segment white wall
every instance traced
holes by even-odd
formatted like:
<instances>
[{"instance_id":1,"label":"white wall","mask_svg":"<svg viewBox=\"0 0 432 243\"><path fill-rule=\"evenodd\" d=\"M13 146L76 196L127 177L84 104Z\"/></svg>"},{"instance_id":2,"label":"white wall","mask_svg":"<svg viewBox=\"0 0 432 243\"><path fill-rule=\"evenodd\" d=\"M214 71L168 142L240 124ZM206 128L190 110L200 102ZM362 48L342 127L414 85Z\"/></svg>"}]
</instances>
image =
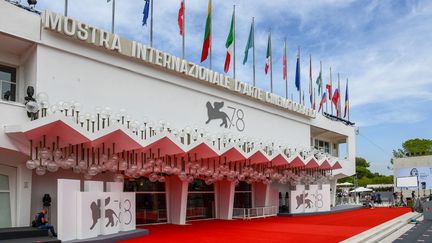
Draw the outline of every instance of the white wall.
<instances>
[{"instance_id":1,"label":"white wall","mask_svg":"<svg viewBox=\"0 0 432 243\"><path fill-rule=\"evenodd\" d=\"M310 146L310 131L307 118L294 116L243 97L238 96L216 88L183 78L176 74L150 67L146 65L117 58L113 62L119 62L117 67L100 61L107 60L106 53L96 52L89 49L88 55L98 60L93 60L54 49L44 46L38 46L38 75L37 89L48 93L51 101L72 100L81 102L87 111L93 112L96 106L109 106L118 111L120 108L124 108L136 119L142 121L144 115L156 121L163 119L174 124L178 128L182 128L196 124L213 132L230 132L244 136L267 140L278 141L299 146ZM229 105L244 110L245 132L236 132L235 128L228 129L219 127L220 121L213 121L208 125L204 124L207 118L206 102L225 101L224 111L230 115ZM76 48L69 43L65 47Z\"/></svg>"},{"instance_id":2,"label":"white wall","mask_svg":"<svg viewBox=\"0 0 432 243\"><path fill-rule=\"evenodd\" d=\"M27 156L21 153L12 150L8 150L0 148L0 164L15 167L17 172L16 185L9 185L12 186L16 186L16 213L15 211L16 219L16 226L28 226L30 222L30 203L32 186L31 179L31 173L25 166L25 161L27 160Z\"/></svg>"},{"instance_id":3,"label":"white wall","mask_svg":"<svg viewBox=\"0 0 432 243\"><path fill-rule=\"evenodd\" d=\"M3 32L23 38L35 41L38 41L40 38L40 17L38 14L32 13L26 10L18 8L15 6L4 1L5 0L0 0L0 32Z\"/></svg>"},{"instance_id":4,"label":"white wall","mask_svg":"<svg viewBox=\"0 0 432 243\"><path fill-rule=\"evenodd\" d=\"M81 186L80 190L84 191L83 174L76 174L71 171L73 170L65 170L59 169L59 171L52 173L47 172L44 176L40 176L36 175L33 170L32 181L33 186L31 194L31 211L30 215L33 216L40 211L43 207L42 199L45 193L50 194L52 201L50 211L51 213L49 221L55 226L57 226L57 179L74 179L81 180ZM102 181L108 182L113 180L113 174L110 172L105 172L107 173L99 174L91 179L93 180Z\"/></svg>"}]
</instances>

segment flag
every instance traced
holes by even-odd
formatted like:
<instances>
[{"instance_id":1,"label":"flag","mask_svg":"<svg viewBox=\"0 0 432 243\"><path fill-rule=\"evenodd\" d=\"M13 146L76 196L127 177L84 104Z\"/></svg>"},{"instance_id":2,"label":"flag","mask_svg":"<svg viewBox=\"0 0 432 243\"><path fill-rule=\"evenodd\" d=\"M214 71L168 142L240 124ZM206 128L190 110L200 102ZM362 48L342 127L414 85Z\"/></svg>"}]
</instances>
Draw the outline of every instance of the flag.
<instances>
[{"instance_id":1,"label":"flag","mask_svg":"<svg viewBox=\"0 0 432 243\"><path fill-rule=\"evenodd\" d=\"M336 108L337 116L339 116L339 108L338 106L340 94L339 95L339 91L340 90L336 89L331 100L332 100L332 102L335 106Z\"/></svg>"},{"instance_id":2,"label":"flag","mask_svg":"<svg viewBox=\"0 0 432 243\"><path fill-rule=\"evenodd\" d=\"M145 3L143 11L143 15L142 26L148 25L147 24L147 20L149 16L149 10L150 0L145 0Z\"/></svg>"},{"instance_id":3,"label":"flag","mask_svg":"<svg viewBox=\"0 0 432 243\"><path fill-rule=\"evenodd\" d=\"M254 43L254 37L253 39L254 32L253 21L252 21L250 30L248 39L245 50L245 54L243 62L243 65L247 62L249 49L253 47Z\"/></svg>"},{"instance_id":4,"label":"flag","mask_svg":"<svg viewBox=\"0 0 432 243\"><path fill-rule=\"evenodd\" d=\"M284 42L283 57L283 80L287 80L287 64L286 49L286 39Z\"/></svg>"},{"instance_id":5,"label":"flag","mask_svg":"<svg viewBox=\"0 0 432 243\"><path fill-rule=\"evenodd\" d=\"M313 94L312 87L313 89L312 84L312 62L311 57L310 55L310 60L309 75L309 92L311 107L313 104L312 105L313 101L313 97L312 94L313 96L312 92Z\"/></svg>"},{"instance_id":6,"label":"flag","mask_svg":"<svg viewBox=\"0 0 432 243\"><path fill-rule=\"evenodd\" d=\"M319 75L316 80L316 83L318 87L318 95L321 95L322 89L322 73L320 70Z\"/></svg>"},{"instance_id":7,"label":"flag","mask_svg":"<svg viewBox=\"0 0 432 243\"><path fill-rule=\"evenodd\" d=\"M178 13L178 23L180 34L181 37L183 35L183 31L184 27L183 29L184 9L184 0L182 0L180 6Z\"/></svg>"},{"instance_id":8,"label":"flag","mask_svg":"<svg viewBox=\"0 0 432 243\"><path fill-rule=\"evenodd\" d=\"M326 98L327 100L326 93L325 91L322 96L322 97L319 107L318 111L319 113L324 103L326 103Z\"/></svg>"},{"instance_id":9,"label":"flag","mask_svg":"<svg viewBox=\"0 0 432 243\"><path fill-rule=\"evenodd\" d=\"M344 118L346 117L348 109L349 109L349 103L348 88L348 79L347 81L346 88L345 97L345 101L344 114Z\"/></svg>"},{"instance_id":10,"label":"flag","mask_svg":"<svg viewBox=\"0 0 432 243\"><path fill-rule=\"evenodd\" d=\"M331 96L332 92L332 88L330 83L327 83L326 86L327 93L329 94L329 99L333 98Z\"/></svg>"},{"instance_id":11,"label":"flag","mask_svg":"<svg viewBox=\"0 0 432 243\"><path fill-rule=\"evenodd\" d=\"M208 11L206 19L206 23L205 30L204 39L201 57L201 62L202 62L207 59L209 51L210 45L211 27L211 1L209 0L208 3Z\"/></svg>"},{"instance_id":12,"label":"flag","mask_svg":"<svg viewBox=\"0 0 432 243\"><path fill-rule=\"evenodd\" d=\"M266 54L265 69L265 74L269 73L268 72L269 66L270 66L271 58L271 35L269 34L268 38L268 42Z\"/></svg>"},{"instance_id":13,"label":"flag","mask_svg":"<svg viewBox=\"0 0 432 243\"><path fill-rule=\"evenodd\" d=\"M312 109L315 110L316 108L316 100L315 91L315 87L313 90L313 98Z\"/></svg>"},{"instance_id":14,"label":"flag","mask_svg":"<svg viewBox=\"0 0 432 243\"><path fill-rule=\"evenodd\" d=\"M296 68L295 83L296 87L299 92L300 88L300 57L299 53L297 57Z\"/></svg>"},{"instance_id":15,"label":"flag","mask_svg":"<svg viewBox=\"0 0 432 243\"><path fill-rule=\"evenodd\" d=\"M234 32L234 13L233 13L231 22L230 29L226 42L225 46L227 49L226 57L224 67L225 74L226 73L228 72L230 67L231 55L233 50Z\"/></svg>"}]
</instances>

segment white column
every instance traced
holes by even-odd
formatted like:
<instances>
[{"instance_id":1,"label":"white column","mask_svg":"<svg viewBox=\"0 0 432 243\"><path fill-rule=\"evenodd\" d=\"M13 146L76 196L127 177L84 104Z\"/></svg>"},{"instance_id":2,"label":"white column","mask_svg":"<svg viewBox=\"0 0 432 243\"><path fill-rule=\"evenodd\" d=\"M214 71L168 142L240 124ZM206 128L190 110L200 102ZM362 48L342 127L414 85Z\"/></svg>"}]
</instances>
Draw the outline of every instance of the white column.
<instances>
[{"instance_id":1,"label":"white column","mask_svg":"<svg viewBox=\"0 0 432 243\"><path fill-rule=\"evenodd\" d=\"M216 190L218 194L216 198L217 198L217 203L216 207L218 208L217 213L218 211L217 218L220 219L232 220L233 211L235 184L235 183L227 180L223 180L215 184L215 188L216 186L218 190Z\"/></svg>"},{"instance_id":2,"label":"white column","mask_svg":"<svg viewBox=\"0 0 432 243\"><path fill-rule=\"evenodd\" d=\"M255 206L253 207L264 207L269 205L269 197L270 185L266 185L262 183L255 183L254 186L254 196Z\"/></svg>"},{"instance_id":3,"label":"white column","mask_svg":"<svg viewBox=\"0 0 432 243\"><path fill-rule=\"evenodd\" d=\"M188 193L188 181L182 181L176 176L171 176L167 178L166 182L169 189L167 193L169 193L168 197L169 203L167 203L169 212L168 214L169 216L168 222L174 224L184 225L186 222L187 197Z\"/></svg>"},{"instance_id":4,"label":"white column","mask_svg":"<svg viewBox=\"0 0 432 243\"><path fill-rule=\"evenodd\" d=\"M63 240L61 241L73 240L77 238L77 200L77 193L80 192L80 181L76 180L58 179L57 194L57 211L58 239Z\"/></svg>"}]
</instances>

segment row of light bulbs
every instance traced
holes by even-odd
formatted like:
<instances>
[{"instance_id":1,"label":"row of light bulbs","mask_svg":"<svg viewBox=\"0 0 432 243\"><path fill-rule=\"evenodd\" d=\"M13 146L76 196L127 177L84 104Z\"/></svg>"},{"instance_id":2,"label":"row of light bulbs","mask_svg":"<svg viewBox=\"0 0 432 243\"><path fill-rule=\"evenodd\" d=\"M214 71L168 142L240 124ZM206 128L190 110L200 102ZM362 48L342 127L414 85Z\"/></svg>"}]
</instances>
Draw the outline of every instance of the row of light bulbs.
<instances>
[{"instance_id":1,"label":"row of light bulbs","mask_svg":"<svg viewBox=\"0 0 432 243\"><path fill-rule=\"evenodd\" d=\"M99 157L97 163L91 163L87 160L78 158L78 146L75 155L69 151L66 153L60 149L49 148L45 146L40 146L35 160L33 157L25 163L28 169L35 169L37 175L44 175L47 171L55 172L60 168L67 170L71 169L76 173L83 173L85 178L89 179L97 174L107 171L115 173L114 180L121 182L124 178L123 174L130 177L148 176L151 181L164 181L166 175L178 175L181 180L190 182L196 178L205 178L206 183L210 184L224 178L234 181L245 181L249 183L260 181L267 183L278 181L284 184L288 183L293 184L298 183L301 178L310 178L309 182L324 180L326 173L316 171L305 177L299 177L297 173L293 173L290 169L286 174L276 170L268 171L259 171L247 166L242 172L228 169L225 164L213 169L205 166L200 166L199 163L188 162L183 170L166 163L159 159L152 159L147 163L142 162L140 167L136 164L129 165L127 161L118 154L108 155L104 153ZM162 132L170 132L180 143L189 144L198 140L209 142L219 149L229 146L235 146L248 153L254 149L262 149L269 155L284 153L288 158L299 153L304 159L313 155L317 159L328 157L329 155L313 148L295 149L269 142L243 137L238 137L230 133L211 134L201 128L188 126L180 130L173 128L171 124L163 120L154 123L146 119L141 123L128 115L124 109L114 115L111 108L107 107L103 108L97 106L95 115L88 113L81 114L82 106L79 102L59 102L50 106L48 96L44 93L38 93L35 104L30 107L38 107L28 112L38 113L38 117L42 117L59 112L72 119L88 131L95 132L115 123L123 125L139 137L146 139Z\"/></svg>"}]
</instances>

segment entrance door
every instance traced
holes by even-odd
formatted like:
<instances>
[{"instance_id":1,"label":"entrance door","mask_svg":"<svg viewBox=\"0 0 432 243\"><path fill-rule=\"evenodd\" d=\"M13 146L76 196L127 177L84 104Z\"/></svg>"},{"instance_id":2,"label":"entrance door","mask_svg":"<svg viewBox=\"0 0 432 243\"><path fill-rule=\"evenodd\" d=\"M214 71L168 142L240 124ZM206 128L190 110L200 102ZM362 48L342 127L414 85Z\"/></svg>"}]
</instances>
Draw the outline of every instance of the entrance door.
<instances>
[{"instance_id":1,"label":"entrance door","mask_svg":"<svg viewBox=\"0 0 432 243\"><path fill-rule=\"evenodd\" d=\"M16 168L8 166L0 165L0 216L0 228L4 228L16 226L15 219L16 221Z\"/></svg>"},{"instance_id":2,"label":"entrance door","mask_svg":"<svg viewBox=\"0 0 432 243\"><path fill-rule=\"evenodd\" d=\"M132 192L136 192L136 224L138 225L160 223L166 223L167 221L166 201L165 182L152 182L147 178L142 177L137 179L132 178L124 181L124 191Z\"/></svg>"},{"instance_id":3,"label":"entrance door","mask_svg":"<svg viewBox=\"0 0 432 243\"><path fill-rule=\"evenodd\" d=\"M190 182L188 189L187 208L186 219L189 220L199 219L214 218L215 212L215 207L214 184L206 185L204 181L199 179L195 179L191 184Z\"/></svg>"}]
</instances>

